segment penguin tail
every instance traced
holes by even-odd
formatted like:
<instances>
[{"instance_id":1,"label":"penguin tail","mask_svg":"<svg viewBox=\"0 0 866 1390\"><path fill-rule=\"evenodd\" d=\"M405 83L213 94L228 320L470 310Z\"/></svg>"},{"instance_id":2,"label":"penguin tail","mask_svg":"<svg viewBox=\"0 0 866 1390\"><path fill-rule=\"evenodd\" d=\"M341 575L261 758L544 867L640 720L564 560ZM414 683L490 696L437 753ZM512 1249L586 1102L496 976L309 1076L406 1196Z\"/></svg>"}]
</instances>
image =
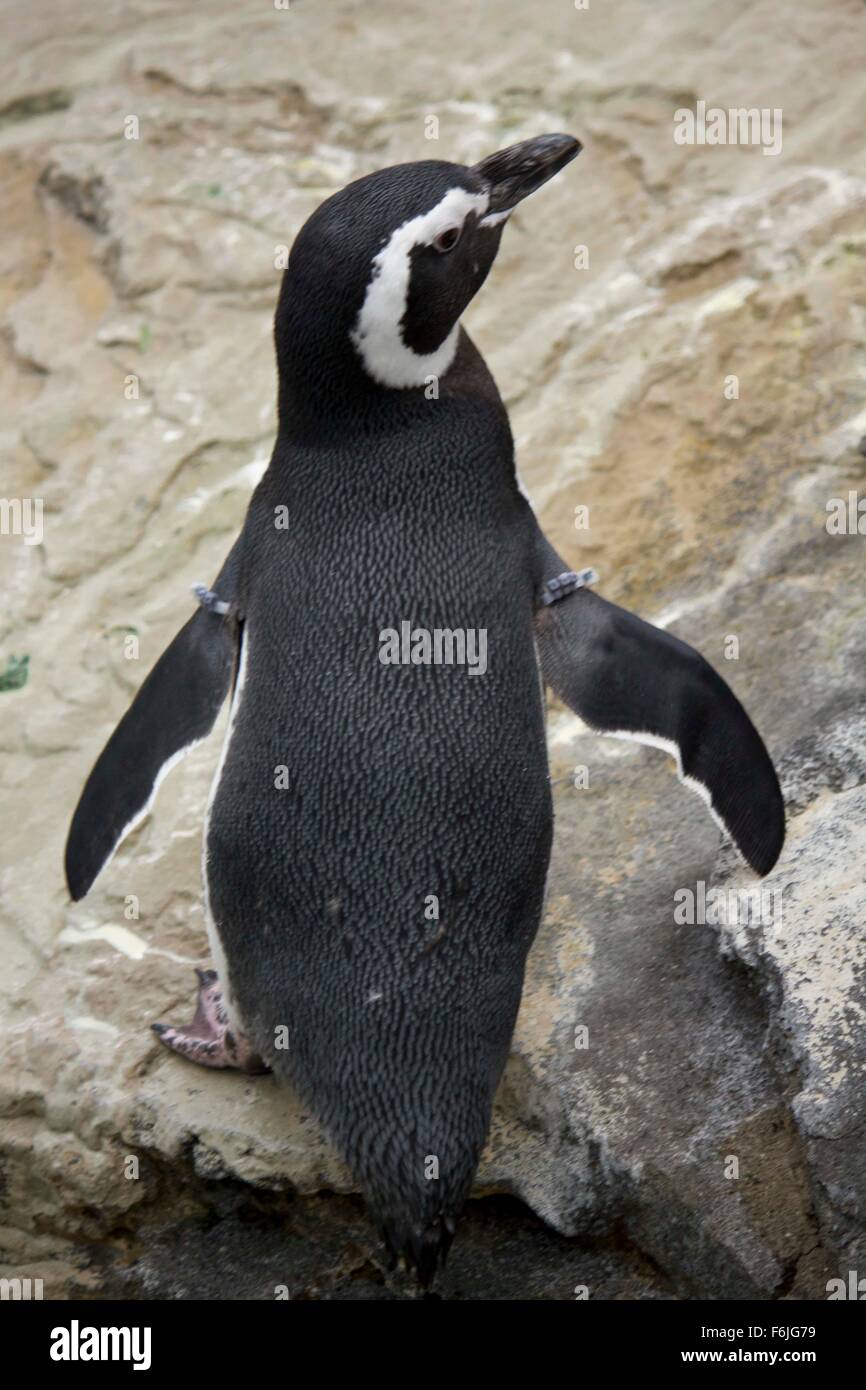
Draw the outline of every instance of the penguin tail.
<instances>
[{"instance_id":1,"label":"penguin tail","mask_svg":"<svg viewBox=\"0 0 866 1390\"><path fill-rule=\"evenodd\" d=\"M423 1226L410 1224L400 1217L380 1219L380 1231L389 1255L389 1266L392 1270L402 1258L408 1271L414 1272L419 1286L425 1290L429 1288L440 1266L444 1267L456 1230L456 1219L449 1215L440 1215Z\"/></svg>"}]
</instances>

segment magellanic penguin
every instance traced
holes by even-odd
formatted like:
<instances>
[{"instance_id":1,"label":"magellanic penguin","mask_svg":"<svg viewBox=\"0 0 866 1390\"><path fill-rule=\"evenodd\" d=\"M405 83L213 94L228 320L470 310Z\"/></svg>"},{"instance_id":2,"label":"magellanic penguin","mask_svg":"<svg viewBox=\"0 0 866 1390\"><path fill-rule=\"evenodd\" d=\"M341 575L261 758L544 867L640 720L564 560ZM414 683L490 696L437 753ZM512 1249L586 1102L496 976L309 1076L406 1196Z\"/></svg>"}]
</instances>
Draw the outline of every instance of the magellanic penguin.
<instances>
[{"instance_id":1,"label":"magellanic penguin","mask_svg":"<svg viewBox=\"0 0 866 1390\"><path fill-rule=\"evenodd\" d=\"M353 182L322 204L296 235L274 319L279 381L279 427L271 464L251 499L243 528L214 584L151 672L94 766L72 820L66 852L69 892L78 900L148 808L165 769L210 731L232 687L228 727L204 825L204 895L215 971L200 972L198 1009L190 1026L154 1025L167 1047L207 1066L273 1070L293 1084L320 1118L356 1175L393 1258L403 1256L426 1284L448 1247L477 1166L520 1002L526 958L540 921L553 830L544 722L544 682L596 731L643 740L666 749L759 875L773 867L784 839L784 811L777 778L763 743L736 697L702 657L679 640L604 600L569 570L545 538L517 481L509 420L490 373L459 319L489 273L512 209L579 154L579 141L558 133L524 141L469 167L432 159L388 168Z\"/></svg>"}]
</instances>

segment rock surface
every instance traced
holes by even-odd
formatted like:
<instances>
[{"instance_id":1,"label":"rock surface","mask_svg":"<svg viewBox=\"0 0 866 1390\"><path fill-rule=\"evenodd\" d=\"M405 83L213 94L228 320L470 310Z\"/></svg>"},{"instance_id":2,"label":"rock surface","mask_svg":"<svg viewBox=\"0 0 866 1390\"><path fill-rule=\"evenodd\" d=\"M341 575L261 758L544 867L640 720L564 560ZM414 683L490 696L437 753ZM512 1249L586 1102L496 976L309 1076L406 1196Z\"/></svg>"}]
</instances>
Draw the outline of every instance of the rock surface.
<instances>
[{"instance_id":1,"label":"rock surface","mask_svg":"<svg viewBox=\"0 0 866 1390\"><path fill-rule=\"evenodd\" d=\"M69 906L61 877L62 840L85 773L146 672L190 610L189 585L215 575L270 451L275 426L271 320L279 279L274 260L320 200L348 179L390 162L431 156L468 161L530 133L570 129L587 144L581 160L512 219L493 277L465 318L509 402L522 475L549 534L575 566L595 565L605 595L674 630L721 668L763 732L784 778L791 830L760 922L677 923L674 903L721 887L729 907L753 886L662 754L593 738L561 710L549 725L558 825L548 899L490 1142L443 1297L571 1298L582 1283L593 1297L824 1297L827 1277L866 1266L864 843L866 835L864 536L827 531L827 500L865 494L866 151L862 135L863 6L766 0L746 8L708 3L535 8L531 26L516 0L449 15L397 3L267 6L258 0L149 6L69 0L46 23L37 6L5 9L0 112L0 369L5 497L44 499L44 541L0 536L1 675L11 657L29 656L28 682L0 690L3 795L0 1271L45 1277L47 1293L269 1298L280 1283L304 1297L395 1297L355 1198L351 1180L305 1109L271 1080L196 1072L161 1051L147 1025L188 1013L195 965L208 959L198 889L200 820L220 736L192 754L84 904ZM676 144L673 112L696 104L782 109L783 150Z\"/></svg>"}]
</instances>

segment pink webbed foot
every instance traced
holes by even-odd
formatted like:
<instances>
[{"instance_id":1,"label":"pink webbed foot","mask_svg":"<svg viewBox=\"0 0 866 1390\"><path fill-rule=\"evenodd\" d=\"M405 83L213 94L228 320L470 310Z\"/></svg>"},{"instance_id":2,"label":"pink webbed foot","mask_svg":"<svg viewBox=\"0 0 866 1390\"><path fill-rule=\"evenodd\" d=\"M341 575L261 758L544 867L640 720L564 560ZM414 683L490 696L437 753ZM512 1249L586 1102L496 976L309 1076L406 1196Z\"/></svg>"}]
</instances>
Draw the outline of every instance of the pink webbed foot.
<instances>
[{"instance_id":1,"label":"pink webbed foot","mask_svg":"<svg viewBox=\"0 0 866 1390\"><path fill-rule=\"evenodd\" d=\"M162 1023L151 1024L152 1029L166 1046L189 1060L210 1068L235 1068L251 1074L265 1073L270 1070L241 1033L231 1028L224 1004L217 972L212 970L196 970L199 983L197 1007L193 1021L189 1025L176 1027Z\"/></svg>"}]
</instances>

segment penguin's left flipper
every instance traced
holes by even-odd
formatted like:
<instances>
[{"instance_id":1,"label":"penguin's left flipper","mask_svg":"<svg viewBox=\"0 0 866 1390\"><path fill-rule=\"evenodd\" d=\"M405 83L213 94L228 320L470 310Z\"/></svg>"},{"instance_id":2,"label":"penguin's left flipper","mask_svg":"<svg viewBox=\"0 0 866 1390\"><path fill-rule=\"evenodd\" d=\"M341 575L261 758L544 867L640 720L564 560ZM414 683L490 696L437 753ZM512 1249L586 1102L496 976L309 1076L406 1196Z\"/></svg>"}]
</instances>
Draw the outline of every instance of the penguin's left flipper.
<instances>
[{"instance_id":1,"label":"penguin's left flipper","mask_svg":"<svg viewBox=\"0 0 866 1390\"><path fill-rule=\"evenodd\" d=\"M240 564L240 540L227 559L213 588L229 611L202 604L172 641L145 680L130 707L111 736L90 773L72 819L65 852L65 871L70 894L75 902L84 896L126 835L144 818L165 775L189 749L209 734L230 687L238 648L240 627L233 606Z\"/></svg>"},{"instance_id":2,"label":"penguin's left flipper","mask_svg":"<svg viewBox=\"0 0 866 1390\"><path fill-rule=\"evenodd\" d=\"M760 875L766 875L777 861L785 836L784 804L777 776L761 737L727 684L699 653L679 639L600 597L588 588L578 587L551 601L549 583L568 569L538 529L535 558L541 581L536 618L536 635L543 680L593 731L659 746L675 758L681 779L700 794L748 864Z\"/></svg>"}]
</instances>

